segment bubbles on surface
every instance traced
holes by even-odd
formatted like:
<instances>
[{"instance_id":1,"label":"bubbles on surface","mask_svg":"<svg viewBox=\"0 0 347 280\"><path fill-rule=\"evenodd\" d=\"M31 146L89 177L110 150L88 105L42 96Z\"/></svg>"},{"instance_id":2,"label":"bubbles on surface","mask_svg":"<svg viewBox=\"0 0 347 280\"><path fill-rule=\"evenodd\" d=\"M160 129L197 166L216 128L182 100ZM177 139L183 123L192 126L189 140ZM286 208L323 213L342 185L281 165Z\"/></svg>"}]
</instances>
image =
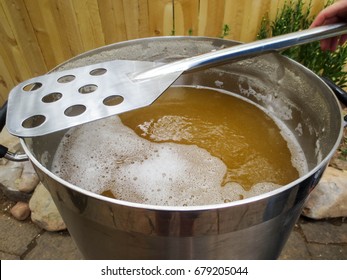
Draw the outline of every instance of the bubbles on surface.
<instances>
[{"instance_id":1,"label":"bubbles on surface","mask_svg":"<svg viewBox=\"0 0 347 280\"><path fill-rule=\"evenodd\" d=\"M120 118L116 116L98 121L97 125L91 123L71 129L65 135L55 155L52 171L60 177L71 183L89 191L127 201L147 204L167 206L191 206L228 203L234 201L258 195L276 189L280 185L273 183L258 183L247 189L231 179L225 180L226 174L230 173L223 157L213 156L210 150L189 142L194 136L196 127L190 123L196 120L191 117L187 118L184 114L178 117L168 114L155 121L149 118L138 126L140 132L136 135L135 130L123 124ZM292 154L292 164L299 172L301 177L305 169L304 155L300 152L295 141L291 141L292 133L279 120L275 120L283 138L287 140L289 149ZM205 144L207 135L213 140L214 146L220 145L218 141L226 134L226 128L216 121L212 126L208 121L205 126L199 126L199 133L204 133L200 142ZM240 145L232 144L232 149L222 155L241 154L246 143L240 135ZM250 164L254 165L256 173L262 167L267 166L264 161L255 161L252 153L244 164L248 168ZM274 139L272 135L275 131L269 130L268 134ZM187 144L176 143L183 139ZM234 174L239 170L233 169ZM258 174L252 173L253 177Z\"/></svg>"},{"instance_id":2,"label":"bubbles on surface","mask_svg":"<svg viewBox=\"0 0 347 280\"><path fill-rule=\"evenodd\" d=\"M221 182L226 171L226 165L219 159L212 156L205 150L193 145L183 145L172 143L153 143L138 136L130 129L123 125L118 116L100 121L101 125L95 127L92 123L70 130L69 137L64 138L55 156L52 172L68 181L85 189L99 194L106 191L111 191L116 198L128 201L158 205L196 205L224 203L224 192L230 192L229 187L221 187Z\"/></svg>"}]
</instances>

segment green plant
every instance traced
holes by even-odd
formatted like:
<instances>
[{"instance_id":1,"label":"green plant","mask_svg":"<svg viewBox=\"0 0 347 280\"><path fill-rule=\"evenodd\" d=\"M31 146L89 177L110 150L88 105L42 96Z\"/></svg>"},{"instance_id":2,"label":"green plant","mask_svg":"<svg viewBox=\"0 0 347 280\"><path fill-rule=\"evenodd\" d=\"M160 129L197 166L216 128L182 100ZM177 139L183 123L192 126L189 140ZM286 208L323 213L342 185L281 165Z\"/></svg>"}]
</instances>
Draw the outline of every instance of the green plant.
<instances>
[{"instance_id":1,"label":"green plant","mask_svg":"<svg viewBox=\"0 0 347 280\"><path fill-rule=\"evenodd\" d=\"M282 54L287 56L301 63L319 75L328 77L338 85L342 87L347 86L347 72L343 69L347 61L347 50L346 46L339 47L336 52L322 51L320 48L319 42L315 42L296 47L293 47L282 52ZM311 14L311 1L306 5L305 0L291 1L285 3L281 11L278 11L276 17L272 22L266 14L263 18L257 37L258 39L262 39L305 29L309 28L315 16ZM330 5L334 1L330 0L326 3L326 6Z\"/></svg>"},{"instance_id":2,"label":"green plant","mask_svg":"<svg viewBox=\"0 0 347 280\"><path fill-rule=\"evenodd\" d=\"M218 37L223 38L229 35L230 33L230 28L228 24L224 24L223 26L221 35Z\"/></svg>"}]
</instances>

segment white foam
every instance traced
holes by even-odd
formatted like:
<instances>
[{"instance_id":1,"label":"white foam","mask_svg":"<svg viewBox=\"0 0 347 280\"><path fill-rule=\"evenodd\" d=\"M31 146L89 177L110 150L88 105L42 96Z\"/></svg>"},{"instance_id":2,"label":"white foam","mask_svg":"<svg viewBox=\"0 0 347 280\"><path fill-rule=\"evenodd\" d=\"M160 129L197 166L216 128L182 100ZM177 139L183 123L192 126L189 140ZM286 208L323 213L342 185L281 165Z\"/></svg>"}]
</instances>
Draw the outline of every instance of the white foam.
<instances>
[{"instance_id":1,"label":"white foam","mask_svg":"<svg viewBox=\"0 0 347 280\"><path fill-rule=\"evenodd\" d=\"M58 149L54 158L52 172L73 184L90 191L100 194L109 189L116 198L128 201L156 205L181 206L187 205L192 206L224 203L254 196L276 189L278 185L270 183L259 183L252 187L250 191L245 191L243 187L236 183L228 183L222 188L221 184L226 173L227 168L223 161L213 156L207 151L195 145L185 145L173 143L157 143L151 142L139 136L131 129L123 125L118 116L98 121L98 125L91 123L69 130ZM298 170L301 176L307 169L304 155L291 132L280 120L275 119L292 153L292 163ZM182 123L179 118L176 123L171 123L173 129L167 131L169 139L187 137L177 134ZM153 129L151 121L143 124L142 131L146 134L148 129ZM155 129L161 129L159 124Z\"/></svg>"},{"instance_id":2,"label":"white foam","mask_svg":"<svg viewBox=\"0 0 347 280\"><path fill-rule=\"evenodd\" d=\"M100 121L100 125L88 124L71 130L58 149L54 161L53 172L72 183L92 192L101 193L106 190L110 190L119 199L135 202L158 205L174 205L178 206L222 203L230 197L225 197L225 191L230 187L221 187L221 183L226 170L225 164L219 159L213 156L205 150L193 145L184 145L172 143L153 143L138 136L130 129L123 125L117 116Z\"/></svg>"}]
</instances>

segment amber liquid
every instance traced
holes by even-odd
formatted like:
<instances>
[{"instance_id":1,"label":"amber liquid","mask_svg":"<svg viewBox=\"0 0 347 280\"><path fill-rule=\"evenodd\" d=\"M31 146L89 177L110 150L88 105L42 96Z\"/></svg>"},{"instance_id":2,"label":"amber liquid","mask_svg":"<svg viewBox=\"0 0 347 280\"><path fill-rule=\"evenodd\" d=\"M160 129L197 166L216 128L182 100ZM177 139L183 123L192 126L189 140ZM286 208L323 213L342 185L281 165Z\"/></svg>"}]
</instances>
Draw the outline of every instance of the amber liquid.
<instances>
[{"instance_id":1,"label":"amber liquid","mask_svg":"<svg viewBox=\"0 0 347 280\"><path fill-rule=\"evenodd\" d=\"M156 143L171 142L188 145L195 145L206 150L216 157L220 158L228 166L222 185L232 181L241 185L247 191L255 184L265 182L284 185L298 178L299 174L297 169L293 167L291 159L292 155L287 142L283 137L277 124L264 112L256 106L239 98L213 90L204 88L180 87L171 87L161 97L150 106L137 110L125 113L120 115L123 124L133 129L139 136Z\"/></svg>"}]
</instances>

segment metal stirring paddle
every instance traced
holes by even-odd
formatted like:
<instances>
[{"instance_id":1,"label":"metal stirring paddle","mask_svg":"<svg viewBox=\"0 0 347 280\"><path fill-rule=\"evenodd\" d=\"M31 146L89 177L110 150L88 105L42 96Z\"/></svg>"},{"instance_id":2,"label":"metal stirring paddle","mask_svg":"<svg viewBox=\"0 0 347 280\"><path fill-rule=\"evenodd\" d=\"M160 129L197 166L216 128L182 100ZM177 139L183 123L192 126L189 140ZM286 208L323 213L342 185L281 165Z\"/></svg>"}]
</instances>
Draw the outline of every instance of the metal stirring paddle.
<instances>
[{"instance_id":1,"label":"metal stirring paddle","mask_svg":"<svg viewBox=\"0 0 347 280\"><path fill-rule=\"evenodd\" d=\"M243 44L165 64L153 62L121 60L110 61L52 73L30 79L19 84L10 93L7 112L7 128L11 134L21 137L34 137L51 133L103 118L150 105L184 72L193 71L228 63L234 60L257 55L272 51L276 51L347 33L347 24L332 24L249 43Z\"/></svg>"}]
</instances>

